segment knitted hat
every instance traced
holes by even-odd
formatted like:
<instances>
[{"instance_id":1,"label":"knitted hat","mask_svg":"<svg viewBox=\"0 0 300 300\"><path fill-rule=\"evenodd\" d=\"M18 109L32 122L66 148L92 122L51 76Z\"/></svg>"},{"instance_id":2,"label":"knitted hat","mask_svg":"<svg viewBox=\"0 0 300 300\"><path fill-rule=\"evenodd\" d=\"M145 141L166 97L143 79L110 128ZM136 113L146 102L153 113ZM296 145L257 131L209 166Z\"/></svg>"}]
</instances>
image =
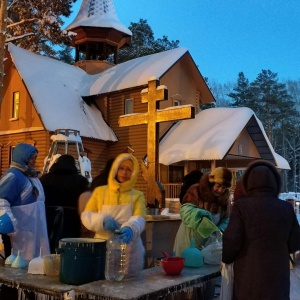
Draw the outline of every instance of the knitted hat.
<instances>
[{"instance_id":1,"label":"knitted hat","mask_svg":"<svg viewBox=\"0 0 300 300\"><path fill-rule=\"evenodd\" d=\"M228 169L223 167L220 167L213 169L209 176L209 182L214 183L218 183L218 184L226 186L227 188L231 187L232 175L231 171Z\"/></svg>"}]
</instances>

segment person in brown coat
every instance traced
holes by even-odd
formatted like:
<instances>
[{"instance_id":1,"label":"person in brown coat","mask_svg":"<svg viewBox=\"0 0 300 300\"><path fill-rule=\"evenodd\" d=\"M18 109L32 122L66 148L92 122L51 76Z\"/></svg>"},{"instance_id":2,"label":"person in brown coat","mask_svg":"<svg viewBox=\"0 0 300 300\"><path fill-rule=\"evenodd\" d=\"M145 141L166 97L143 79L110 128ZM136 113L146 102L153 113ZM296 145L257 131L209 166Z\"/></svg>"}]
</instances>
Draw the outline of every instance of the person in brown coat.
<instances>
[{"instance_id":1,"label":"person in brown coat","mask_svg":"<svg viewBox=\"0 0 300 300\"><path fill-rule=\"evenodd\" d=\"M180 213L181 219L182 221L175 238L174 249L176 255L180 256L183 250L187 248L190 244L191 238L195 237L196 247L200 249L204 246L209 236L217 230L223 232L228 224L229 220L230 200L229 202L230 194L229 189L232 183L232 172L228 169L223 167L219 167L205 174L200 178L199 183L190 186L183 198ZM203 227L202 225L206 220L214 225L211 232L203 231Z\"/></svg>"},{"instance_id":2,"label":"person in brown coat","mask_svg":"<svg viewBox=\"0 0 300 300\"><path fill-rule=\"evenodd\" d=\"M289 265L290 254L295 252L300 249L300 228L293 210L292 206L288 203L279 199L278 197L281 187L281 180L280 175L275 166L265 161L260 160L250 164L243 175L242 182L245 196L234 203L232 209L229 223L223 235L223 248L222 259L223 263L228 264L234 263L234 272L233 299L238 299L255 300L259 299L270 300L285 300L289 299L290 287L290 263Z\"/></svg>"}]
</instances>

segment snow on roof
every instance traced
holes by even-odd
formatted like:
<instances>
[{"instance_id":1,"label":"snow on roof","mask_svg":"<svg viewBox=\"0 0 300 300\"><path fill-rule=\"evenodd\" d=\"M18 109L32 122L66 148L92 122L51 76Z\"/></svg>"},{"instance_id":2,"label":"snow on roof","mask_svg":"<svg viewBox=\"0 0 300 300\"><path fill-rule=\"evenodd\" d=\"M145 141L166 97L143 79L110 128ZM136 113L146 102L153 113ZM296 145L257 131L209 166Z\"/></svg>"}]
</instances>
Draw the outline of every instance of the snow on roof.
<instances>
[{"instance_id":1,"label":"snow on roof","mask_svg":"<svg viewBox=\"0 0 300 300\"><path fill-rule=\"evenodd\" d=\"M85 77L82 88L82 95L85 96L106 93L148 84L149 78L161 78L165 73L168 70L187 52L187 48L182 47L154 54L141 57L122 63L110 68L99 74L93 75L89 77Z\"/></svg>"},{"instance_id":2,"label":"snow on roof","mask_svg":"<svg viewBox=\"0 0 300 300\"><path fill-rule=\"evenodd\" d=\"M37 111L40 115L45 128L50 131L54 131L58 128L66 128L79 130L82 136L111 141L117 141L117 138L112 130L103 119L101 112L94 106L88 106L83 100L80 93L80 87L84 77L88 75L81 69L44 56L39 55L10 44L9 48L13 61L31 96Z\"/></svg>"},{"instance_id":3,"label":"snow on roof","mask_svg":"<svg viewBox=\"0 0 300 300\"><path fill-rule=\"evenodd\" d=\"M67 26L66 30L72 30L72 29L80 26L101 27L108 28L112 28L131 36L132 34L130 30L120 22L117 16L114 5L112 0L105 0L107 1L99 0L83 0L81 6L77 15L74 20L71 24Z\"/></svg>"},{"instance_id":4,"label":"snow on roof","mask_svg":"<svg viewBox=\"0 0 300 300\"><path fill-rule=\"evenodd\" d=\"M112 130L103 119L101 112L95 106L89 106L83 101L82 96L88 96L107 93L137 86L146 85L151 77L159 78L187 52L187 48L179 48L135 59L115 66L99 74L90 75L80 68L45 56L39 55L16 46L10 44L8 48L11 54L13 61L29 92L46 129L50 131L54 131L58 128L66 128L79 130L82 136L111 141L117 141L117 138Z\"/></svg>"},{"instance_id":5,"label":"snow on roof","mask_svg":"<svg viewBox=\"0 0 300 300\"><path fill-rule=\"evenodd\" d=\"M278 168L285 169L290 169L288 162L282 157L275 152L267 136L261 123L252 110L248 108L243 107L241 108L213 108L204 110L198 113L194 119L179 121L165 136L160 143L159 150L159 163L167 165L177 162L187 160L222 160L226 155L229 150L252 116L254 115L269 147Z\"/></svg>"}]
</instances>

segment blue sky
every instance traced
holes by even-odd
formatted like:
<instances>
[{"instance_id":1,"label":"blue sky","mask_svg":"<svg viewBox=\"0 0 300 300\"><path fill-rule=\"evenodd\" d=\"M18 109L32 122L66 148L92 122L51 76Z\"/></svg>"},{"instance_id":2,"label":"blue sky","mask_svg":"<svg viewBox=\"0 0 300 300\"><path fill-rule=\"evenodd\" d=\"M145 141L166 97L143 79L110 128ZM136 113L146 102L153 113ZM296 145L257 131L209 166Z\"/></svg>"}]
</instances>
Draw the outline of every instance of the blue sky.
<instances>
[{"instance_id":1,"label":"blue sky","mask_svg":"<svg viewBox=\"0 0 300 300\"><path fill-rule=\"evenodd\" d=\"M169 40L180 40L179 45L188 49L203 76L208 77L210 82L215 81L219 83L236 82L239 72L243 71L246 77L252 82L263 69L268 69L278 74L279 80L300 80L300 0L150 0L113 0L119 20L126 26L130 26L130 22L138 22L141 18L146 19L153 31L156 39L166 35ZM78 0L73 8L74 12L70 20L74 18L78 11L82 0ZM66 21L65 25L71 23Z\"/></svg>"}]
</instances>

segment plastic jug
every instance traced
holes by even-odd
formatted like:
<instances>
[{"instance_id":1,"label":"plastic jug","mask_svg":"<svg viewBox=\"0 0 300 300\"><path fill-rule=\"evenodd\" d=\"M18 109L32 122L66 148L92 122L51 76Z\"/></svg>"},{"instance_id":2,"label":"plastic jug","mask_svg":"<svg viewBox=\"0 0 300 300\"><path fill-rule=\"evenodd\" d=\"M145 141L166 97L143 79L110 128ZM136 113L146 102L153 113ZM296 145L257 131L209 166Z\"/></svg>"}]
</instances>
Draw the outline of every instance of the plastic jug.
<instances>
[{"instance_id":1,"label":"plastic jug","mask_svg":"<svg viewBox=\"0 0 300 300\"><path fill-rule=\"evenodd\" d=\"M208 218L204 217L203 218L198 227L197 231L203 238L207 238L213 234L215 232L219 231L219 228L211 221Z\"/></svg>"},{"instance_id":2,"label":"plastic jug","mask_svg":"<svg viewBox=\"0 0 300 300\"><path fill-rule=\"evenodd\" d=\"M105 277L107 280L114 281L120 281L124 278L125 274L126 255L125 253L126 247L126 243L124 243L120 238L119 233L117 230L113 235L112 237L107 240L106 249L107 247L106 256L105 273Z\"/></svg>"},{"instance_id":3,"label":"plastic jug","mask_svg":"<svg viewBox=\"0 0 300 300\"><path fill-rule=\"evenodd\" d=\"M190 246L184 250L183 251L181 254L181 257L185 258L184 266L187 267L194 267L198 268L203 266L204 262L203 261L203 257L201 252L195 245L195 240L196 239L192 238L190 244Z\"/></svg>"}]
</instances>

